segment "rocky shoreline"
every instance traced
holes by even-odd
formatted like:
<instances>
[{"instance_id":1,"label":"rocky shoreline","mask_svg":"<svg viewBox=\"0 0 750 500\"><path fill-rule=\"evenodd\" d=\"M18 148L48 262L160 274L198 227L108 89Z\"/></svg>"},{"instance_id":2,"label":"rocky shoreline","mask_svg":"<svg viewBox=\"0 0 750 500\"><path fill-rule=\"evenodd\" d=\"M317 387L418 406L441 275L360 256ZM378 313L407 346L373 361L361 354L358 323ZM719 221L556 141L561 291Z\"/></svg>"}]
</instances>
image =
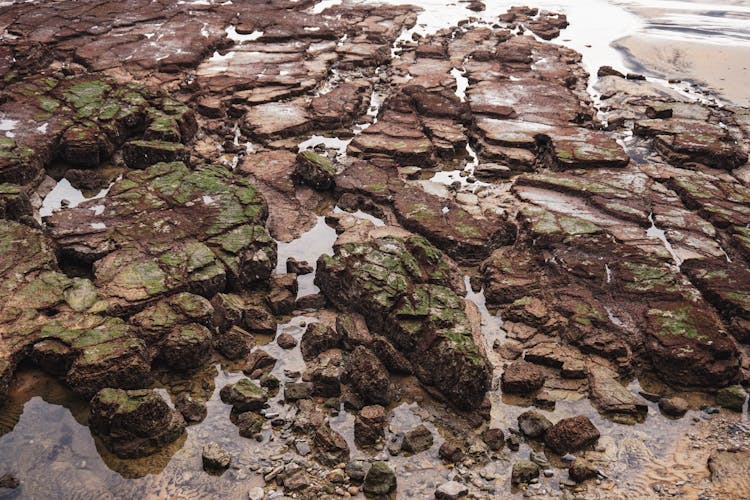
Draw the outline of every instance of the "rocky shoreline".
<instances>
[{"instance_id":1,"label":"rocky shoreline","mask_svg":"<svg viewBox=\"0 0 750 500\"><path fill-rule=\"evenodd\" d=\"M33 2L0 7L0 294L0 449L19 450L26 401L50 390L85 431L73 445L55 445L55 456L83 447L98 465L78 467L74 489L120 495L152 488L160 495L223 495L262 498L335 496L473 498L505 496L609 498L685 494L711 498L748 492L746 482L727 479L747 473L746 393L750 328L750 110L689 96L644 77L600 67L594 100L579 53L554 43L569 23L565 15L519 6L427 35L403 36L419 23L419 7L347 3L322 8L311 1L125 2ZM0 461L0 494L44 496L47 486L21 461ZM646 480L656 470L671 478L669 453L700 460L672 484ZM116 472L116 482L105 488L104 470ZM482 2L470 2L467 9L488 15Z\"/></svg>"}]
</instances>

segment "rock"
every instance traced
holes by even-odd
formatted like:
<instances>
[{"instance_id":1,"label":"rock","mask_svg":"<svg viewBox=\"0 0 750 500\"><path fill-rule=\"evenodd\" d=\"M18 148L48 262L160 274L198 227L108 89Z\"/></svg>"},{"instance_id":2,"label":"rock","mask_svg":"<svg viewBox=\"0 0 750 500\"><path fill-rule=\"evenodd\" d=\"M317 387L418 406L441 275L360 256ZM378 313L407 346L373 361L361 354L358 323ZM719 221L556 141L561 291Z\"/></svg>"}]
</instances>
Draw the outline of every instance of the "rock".
<instances>
[{"instance_id":1,"label":"rock","mask_svg":"<svg viewBox=\"0 0 750 500\"><path fill-rule=\"evenodd\" d=\"M207 415L207 408L206 404L196 400L187 393L182 393L175 398L174 402L176 409L180 412L187 423L197 423L203 421Z\"/></svg>"},{"instance_id":2,"label":"rock","mask_svg":"<svg viewBox=\"0 0 750 500\"><path fill-rule=\"evenodd\" d=\"M446 461L450 463L457 463L464 459L465 453L462 447L461 442L455 439L447 440L439 447L439 456Z\"/></svg>"},{"instance_id":3,"label":"rock","mask_svg":"<svg viewBox=\"0 0 750 500\"><path fill-rule=\"evenodd\" d=\"M524 435L531 438L539 439L543 439L546 433L553 425L545 416L538 412L533 410L529 410L519 415L518 420L519 428Z\"/></svg>"},{"instance_id":4,"label":"rock","mask_svg":"<svg viewBox=\"0 0 750 500\"><path fill-rule=\"evenodd\" d=\"M439 485L435 492L435 498L439 500L454 500L466 496L468 493L468 488L464 485L456 481L450 481Z\"/></svg>"},{"instance_id":5,"label":"rock","mask_svg":"<svg viewBox=\"0 0 750 500\"><path fill-rule=\"evenodd\" d=\"M610 66L601 66L597 72L597 77L612 76L616 76L620 78L625 78L624 74L614 69Z\"/></svg>"},{"instance_id":6,"label":"rock","mask_svg":"<svg viewBox=\"0 0 750 500\"><path fill-rule=\"evenodd\" d=\"M585 459L577 458L573 463L568 470L568 472L570 479L578 483L597 477L598 471L594 464Z\"/></svg>"},{"instance_id":7,"label":"rock","mask_svg":"<svg viewBox=\"0 0 750 500\"><path fill-rule=\"evenodd\" d=\"M263 227L268 214L265 200L249 182L235 177L223 167L201 165L190 171L182 162L157 164L143 171L131 171L114 184L105 198L86 201L74 208L55 213L47 219L47 228L67 258L93 267L99 294L108 301L111 313L132 312L160 299L185 290L206 297L228 289L250 288L268 279L276 262L276 245ZM120 227L138 228L124 233L117 232ZM95 206L104 206L103 212L91 210ZM180 229L164 231L164 227Z\"/></svg>"},{"instance_id":8,"label":"rock","mask_svg":"<svg viewBox=\"0 0 750 500\"><path fill-rule=\"evenodd\" d=\"M187 163L189 156L188 150L180 143L169 142L158 140L135 140L125 144L123 148L123 159L128 168L135 169L145 169L153 165L163 162L182 162Z\"/></svg>"},{"instance_id":9,"label":"rock","mask_svg":"<svg viewBox=\"0 0 750 500\"><path fill-rule=\"evenodd\" d=\"M226 357L231 360L241 359L251 353L256 344L255 338L252 334L237 326L233 326L224 332L219 332L214 335L213 346Z\"/></svg>"},{"instance_id":10,"label":"rock","mask_svg":"<svg viewBox=\"0 0 750 500\"><path fill-rule=\"evenodd\" d=\"M212 336L210 331L204 326L197 324L191 324L176 328L169 333L164 341L161 349L160 356L171 368L178 370L190 370L198 368L204 365L210 357L211 351Z\"/></svg>"},{"instance_id":11,"label":"rock","mask_svg":"<svg viewBox=\"0 0 750 500\"><path fill-rule=\"evenodd\" d=\"M318 154L311 150L307 150L298 154L293 176L296 182L308 185L319 190L327 190L332 189L334 182L334 178L336 171L330 160Z\"/></svg>"},{"instance_id":12,"label":"rock","mask_svg":"<svg viewBox=\"0 0 750 500\"><path fill-rule=\"evenodd\" d=\"M108 450L122 458L135 458L150 455L179 438L184 432L185 422L182 416L176 410L172 410L157 392L149 390L141 390L101 389L91 401L90 429L99 436Z\"/></svg>"},{"instance_id":13,"label":"rock","mask_svg":"<svg viewBox=\"0 0 750 500\"><path fill-rule=\"evenodd\" d=\"M272 370L276 363L277 359L272 356L262 349L256 348L246 357L243 372L255 378L259 378L264 374Z\"/></svg>"},{"instance_id":14,"label":"rock","mask_svg":"<svg viewBox=\"0 0 750 500\"><path fill-rule=\"evenodd\" d=\"M254 487L249 490L248 495L248 499L251 500L264 500L265 496L265 492L263 488L261 487Z\"/></svg>"},{"instance_id":15,"label":"rock","mask_svg":"<svg viewBox=\"0 0 750 500\"><path fill-rule=\"evenodd\" d=\"M717 405L737 412L742 412L744 404L747 398L747 392L741 387L743 386L735 385L734 386L726 387L719 390L716 395L716 401Z\"/></svg>"},{"instance_id":16,"label":"rock","mask_svg":"<svg viewBox=\"0 0 750 500\"><path fill-rule=\"evenodd\" d=\"M357 346L350 355L344 370L343 382L350 384L355 392L359 395L366 404L377 404L386 406L391 402L390 391L390 378L388 372L383 364L370 350L363 346Z\"/></svg>"},{"instance_id":17,"label":"rock","mask_svg":"<svg viewBox=\"0 0 750 500\"><path fill-rule=\"evenodd\" d=\"M283 349L292 349L297 346L297 341L291 334L285 333L280 333L276 339L277 344Z\"/></svg>"},{"instance_id":18,"label":"rock","mask_svg":"<svg viewBox=\"0 0 750 500\"><path fill-rule=\"evenodd\" d=\"M496 428L488 428L481 435L482 439L491 451L498 451L502 449L505 443L505 437L502 429Z\"/></svg>"},{"instance_id":19,"label":"rock","mask_svg":"<svg viewBox=\"0 0 750 500\"><path fill-rule=\"evenodd\" d=\"M341 393L341 387L342 369L338 366L330 364L326 366L318 366L310 371L306 372L305 377L311 381L313 385L313 393L317 396L332 398L338 397Z\"/></svg>"},{"instance_id":20,"label":"rock","mask_svg":"<svg viewBox=\"0 0 750 500\"><path fill-rule=\"evenodd\" d=\"M349 448L345 439L338 433L332 430L327 422L313 430L313 443L315 450L315 455L317 460L324 465L331 467L341 463L345 463L349 461Z\"/></svg>"},{"instance_id":21,"label":"rock","mask_svg":"<svg viewBox=\"0 0 750 500\"><path fill-rule=\"evenodd\" d=\"M324 351L338 346L341 340L341 336L337 331L322 323L315 322L308 324L300 342L300 347L303 359L309 361Z\"/></svg>"},{"instance_id":22,"label":"rock","mask_svg":"<svg viewBox=\"0 0 750 500\"><path fill-rule=\"evenodd\" d=\"M511 474L511 482L514 484L521 484L528 483L532 480L538 478L540 474L540 468L536 463L526 460L522 460L513 463Z\"/></svg>"},{"instance_id":23,"label":"rock","mask_svg":"<svg viewBox=\"0 0 750 500\"><path fill-rule=\"evenodd\" d=\"M20 482L14 474L10 473L0 474L0 489L16 489L20 486Z\"/></svg>"},{"instance_id":24,"label":"rock","mask_svg":"<svg viewBox=\"0 0 750 500\"><path fill-rule=\"evenodd\" d=\"M688 402L684 399L676 396L661 399L658 402L660 410L666 415L673 417L682 417L686 413L689 408Z\"/></svg>"},{"instance_id":25,"label":"rock","mask_svg":"<svg viewBox=\"0 0 750 500\"><path fill-rule=\"evenodd\" d=\"M271 289L266 298L269 307L275 315L283 315L291 313L295 306L296 297L298 292L297 275L289 274L276 274L271 276Z\"/></svg>"},{"instance_id":26,"label":"rock","mask_svg":"<svg viewBox=\"0 0 750 500\"><path fill-rule=\"evenodd\" d=\"M384 430L386 423L386 418L385 408L379 405L364 406L355 419L354 428L354 433L355 441L361 446L370 446L376 444L384 435Z\"/></svg>"},{"instance_id":27,"label":"rock","mask_svg":"<svg viewBox=\"0 0 750 500\"><path fill-rule=\"evenodd\" d=\"M406 452L415 454L429 449L433 443L433 437L431 432L427 427L422 424L406 433L402 443L401 449Z\"/></svg>"},{"instance_id":28,"label":"rock","mask_svg":"<svg viewBox=\"0 0 750 500\"><path fill-rule=\"evenodd\" d=\"M423 383L435 386L457 407L466 409L479 407L489 386L489 365L483 350L475 340L480 333L471 324L465 310L466 306L463 298L446 285L458 286L454 280L457 276L438 251L422 238L412 236L371 238L367 234L366 241L336 244L334 256L322 256L318 262L315 282L332 303L345 310L352 309L365 317L371 329L387 332L389 340L415 365L417 375Z\"/></svg>"},{"instance_id":29,"label":"rock","mask_svg":"<svg viewBox=\"0 0 750 500\"><path fill-rule=\"evenodd\" d=\"M247 438L254 438L261 430L266 421L265 417L251 411L241 413L237 416L236 423L240 436Z\"/></svg>"},{"instance_id":30,"label":"rock","mask_svg":"<svg viewBox=\"0 0 750 500\"><path fill-rule=\"evenodd\" d=\"M362 460L355 460L348 463L345 468L345 471L349 478L353 483L360 484L365 480L366 475L370 468L370 463L366 461Z\"/></svg>"},{"instance_id":31,"label":"rock","mask_svg":"<svg viewBox=\"0 0 750 500\"><path fill-rule=\"evenodd\" d=\"M545 436L545 444L555 452L561 455L570 452L575 452L588 447L596 443L600 437L600 433L587 417L583 416L576 416L578 417L566 418L561 420L552 426L547 432Z\"/></svg>"},{"instance_id":32,"label":"rock","mask_svg":"<svg viewBox=\"0 0 750 500\"><path fill-rule=\"evenodd\" d=\"M520 438L516 435L515 434L511 434L507 436L506 441L505 441L508 447L511 451L518 451L520 447L521 442Z\"/></svg>"},{"instance_id":33,"label":"rock","mask_svg":"<svg viewBox=\"0 0 750 500\"><path fill-rule=\"evenodd\" d=\"M298 275L304 275L309 274L314 272L314 267L310 265L307 261L299 261L293 257L289 257L286 262L286 267L287 273L290 273Z\"/></svg>"},{"instance_id":34,"label":"rock","mask_svg":"<svg viewBox=\"0 0 750 500\"><path fill-rule=\"evenodd\" d=\"M290 474L283 479L283 484L285 489L289 491L299 491L308 488L310 485L310 478L308 474L303 470L299 470Z\"/></svg>"},{"instance_id":35,"label":"rock","mask_svg":"<svg viewBox=\"0 0 750 500\"><path fill-rule=\"evenodd\" d=\"M372 465L366 475L363 489L366 494L376 496L380 496L387 495L391 492L396 489L397 483L396 475L386 462L380 461L375 461Z\"/></svg>"},{"instance_id":36,"label":"rock","mask_svg":"<svg viewBox=\"0 0 750 500\"><path fill-rule=\"evenodd\" d=\"M546 376L541 368L528 362L521 361L517 361L510 364L503 372L501 380L501 385L503 392L514 394L527 395L541 388L544 383Z\"/></svg>"},{"instance_id":37,"label":"rock","mask_svg":"<svg viewBox=\"0 0 750 500\"><path fill-rule=\"evenodd\" d=\"M314 391L314 386L312 382L291 382L286 384L285 383L284 394L284 400L288 402L299 401L297 400L311 398Z\"/></svg>"},{"instance_id":38,"label":"rock","mask_svg":"<svg viewBox=\"0 0 750 500\"><path fill-rule=\"evenodd\" d=\"M244 302L240 296L233 294L218 293L210 300L214 310L213 318L213 322L220 332L224 332L228 330L233 326L237 325L241 325L243 319L245 306Z\"/></svg>"},{"instance_id":39,"label":"rock","mask_svg":"<svg viewBox=\"0 0 750 500\"><path fill-rule=\"evenodd\" d=\"M231 459L231 455L216 443L215 442L211 442L203 446L202 455L203 468L207 471L222 471L230 467Z\"/></svg>"},{"instance_id":40,"label":"rock","mask_svg":"<svg viewBox=\"0 0 750 500\"><path fill-rule=\"evenodd\" d=\"M592 402L597 409L604 414L625 416L640 420L645 419L648 409L644 401L633 394L624 386L616 380L617 374L613 371L601 366L591 366L589 370L589 389Z\"/></svg>"},{"instance_id":41,"label":"rock","mask_svg":"<svg viewBox=\"0 0 750 500\"><path fill-rule=\"evenodd\" d=\"M221 401L227 404L231 404L233 412L240 413L259 410L264 407L268 398L264 390L249 379L244 378L234 384L230 384L223 387L220 392Z\"/></svg>"}]
</instances>

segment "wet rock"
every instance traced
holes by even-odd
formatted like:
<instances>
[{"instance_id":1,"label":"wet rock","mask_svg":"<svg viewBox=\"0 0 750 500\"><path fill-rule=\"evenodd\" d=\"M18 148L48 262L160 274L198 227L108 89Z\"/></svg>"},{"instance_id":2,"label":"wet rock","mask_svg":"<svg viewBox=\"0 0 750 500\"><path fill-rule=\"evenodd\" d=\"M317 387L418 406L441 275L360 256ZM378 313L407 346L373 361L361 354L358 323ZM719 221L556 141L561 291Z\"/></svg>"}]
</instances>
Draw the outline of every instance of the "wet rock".
<instances>
[{"instance_id":1,"label":"wet rock","mask_svg":"<svg viewBox=\"0 0 750 500\"><path fill-rule=\"evenodd\" d=\"M236 424L238 428L240 436L247 438L254 438L261 430L266 421L265 417L251 411L241 413L237 417Z\"/></svg>"},{"instance_id":2,"label":"wet rock","mask_svg":"<svg viewBox=\"0 0 750 500\"><path fill-rule=\"evenodd\" d=\"M386 415L385 408L379 405L372 405L363 407L355 418L354 429L354 433L355 441L361 446L370 446L376 444L384 435L384 430L386 423Z\"/></svg>"},{"instance_id":3,"label":"wet rock","mask_svg":"<svg viewBox=\"0 0 750 500\"><path fill-rule=\"evenodd\" d=\"M639 419L645 418L648 408L644 401L633 394L615 379L617 374L611 370L600 366L591 366L589 370L589 387L591 400L598 410L606 414L615 415L623 415Z\"/></svg>"},{"instance_id":4,"label":"wet rock","mask_svg":"<svg viewBox=\"0 0 750 500\"><path fill-rule=\"evenodd\" d=\"M553 424L545 416L538 412L533 410L529 410L519 415L518 420L519 428L524 435L531 438L542 439Z\"/></svg>"},{"instance_id":5,"label":"wet rock","mask_svg":"<svg viewBox=\"0 0 750 500\"><path fill-rule=\"evenodd\" d=\"M123 148L123 159L128 167L132 169L145 169L160 162L179 162L188 163L189 153L185 146L179 143L156 140L135 140L125 144Z\"/></svg>"},{"instance_id":6,"label":"wet rock","mask_svg":"<svg viewBox=\"0 0 750 500\"><path fill-rule=\"evenodd\" d=\"M380 461L376 461L371 466L366 476L363 489L366 494L377 496L386 495L396 489L397 483L396 475L386 462Z\"/></svg>"},{"instance_id":7,"label":"wet rock","mask_svg":"<svg viewBox=\"0 0 750 500\"><path fill-rule=\"evenodd\" d=\"M502 449L505 443L505 437L502 429L496 428L488 428L481 435L482 439L491 451L498 451Z\"/></svg>"},{"instance_id":8,"label":"wet rock","mask_svg":"<svg viewBox=\"0 0 750 500\"><path fill-rule=\"evenodd\" d=\"M351 354L345 366L343 381L350 384L356 393L368 404L377 404L386 406L391 402L390 389L390 377L385 367L380 361L370 350L363 346L357 346Z\"/></svg>"},{"instance_id":9,"label":"wet rock","mask_svg":"<svg viewBox=\"0 0 750 500\"><path fill-rule=\"evenodd\" d=\"M315 456L318 461L324 465L331 467L341 463L345 463L349 461L349 448L345 439L337 432L332 430L330 426L327 424L317 427L313 432L313 443L315 450Z\"/></svg>"},{"instance_id":10,"label":"wet rock","mask_svg":"<svg viewBox=\"0 0 750 500\"><path fill-rule=\"evenodd\" d=\"M626 78L624 74L614 69L610 66L601 66L596 73L598 77L610 76L614 76L622 78Z\"/></svg>"},{"instance_id":11,"label":"wet rock","mask_svg":"<svg viewBox=\"0 0 750 500\"><path fill-rule=\"evenodd\" d=\"M221 389L220 394L221 400L226 404L231 404L234 412L239 413L259 410L263 408L268 398L264 390L249 379L243 379L233 384L226 385Z\"/></svg>"},{"instance_id":12,"label":"wet rock","mask_svg":"<svg viewBox=\"0 0 750 500\"><path fill-rule=\"evenodd\" d=\"M20 486L20 482L14 474L10 473L4 473L0 475L0 488L5 489L12 489L10 490L16 489Z\"/></svg>"},{"instance_id":13,"label":"wet rock","mask_svg":"<svg viewBox=\"0 0 750 500\"><path fill-rule=\"evenodd\" d=\"M329 190L333 188L336 171L333 165L329 159L316 153L311 150L307 150L298 154L293 177L296 182L307 185L319 190Z\"/></svg>"},{"instance_id":14,"label":"wet rock","mask_svg":"<svg viewBox=\"0 0 750 500\"><path fill-rule=\"evenodd\" d=\"M724 388L723 388L718 391L716 395L716 401L717 405L737 412L742 412L743 407L747 397L746 391L740 385L736 385Z\"/></svg>"},{"instance_id":15,"label":"wet rock","mask_svg":"<svg viewBox=\"0 0 750 500\"><path fill-rule=\"evenodd\" d=\"M277 359L272 356L262 349L256 348L245 360L245 364L243 370L245 374L250 375L254 378L259 378L266 373L270 372L276 363Z\"/></svg>"},{"instance_id":16,"label":"wet rock","mask_svg":"<svg viewBox=\"0 0 750 500\"><path fill-rule=\"evenodd\" d=\"M218 328L220 332L224 332L228 330L233 326L241 324L244 314L244 301L238 295L232 294L218 293L211 299L211 303L214 309L213 320L214 325Z\"/></svg>"},{"instance_id":17,"label":"wet rock","mask_svg":"<svg viewBox=\"0 0 750 500\"><path fill-rule=\"evenodd\" d=\"M317 322L308 324L300 342L300 347L303 359L307 361L312 359L324 351L338 346L341 340L341 335L334 329L322 323Z\"/></svg>"},{"instance_id":18,"label":"wet rock","mask_svg":"<svg viewBox=\"0 0 750 500\"><path fill-rule=\"evenodd\" d=\"M152 454L181 436L185 428L185 420L176 410L172 410L158 393L150 390L138 390L128 391L117 389L103 389L91 400L91 410L90 425L92 432L99 436L110 451L122 458L136 458Z\"/></svg>"},{"instance_id":19,"label":"wet rock","mask_svg":"<svg viewBox=\"0 0 750 500\"><path fill-rule=\"evenodd\" d=\"M545 444L555 452L561 455L568 452L575 452L590 446L597 442L600 436L598 429L594 426L588 418L584 416L577 416L563 419L552 426L547 432L545 436Z\"/></svg>"},{"instance_id":20,"label":"wet rock","mask_svg":"<svg viewBox=\"0 0 750 500\"><path fill-rule=\"evenodd\" d=\"M578 483L597 477L598 473L596 466L587 460L579 458L577 458L573 463L568 470L568 472L570 479Z\"/></svg>"},{"instance_id":21,"label":"wet rock","mask_svg":"<svg viewBox=\"0 0 750 500\"><path fill-rule=\"evenodd\" d=\"M296 401L302 399L307 399L312 397L314 390L314 386L312 382L293 382L285 384L284 390L284 397L285 401L290 402Z\"/></svg>"},{"instance_id":22,"label":"wet rock","mask_svg":"<svg viewBox=\"0 0 750 500\"><path fill-rule=\"evenodd\" d=\"M266 300L272 312L276 315L283 315L288 314L294 309L298 288L296 275L290 274L284 274L280 275L271 275L271 289L269 294L267 295Z\"/></svg>"},{"instance_id":23,"label":"wet rock","mask_svg":"<svg viewBox=\"0 0 750 500\"><path fill-rule=\"evenodd\" d=\"M313 395L329 398L340 396L341 390L342 369L338 366L330 364L326 366L318 366L306 373L305 378L310 380L313 385Z\"/></svg>"},{"instance_id":24,"label":"wet rock","mask_svg":"<svg viewBox=\"0 0 750 500\"><path fill-rule=\"evenodd\" d=\"M213 342L214 347L226 357L231 360L241 359L249 354L256 345L255 337L250 333L243 329L237 326L232 326L229 330L215 334Z\"/></svg>"},{"instance_id":25,"label":"wet rock","mask_svg":"<svg viewBox=\"0 0 750 500\"><path fill-rule=\"evenodd\" d=\"M290 273L299 275L303 275L312 273L315 269L306 261L300 261L292 257L289 257L286 262L286 267L287 273Z\"/></svg>"},{"instance_id":26,"label":"wet rock","mask_svg":"<svg viewBox=\"0 0 750 500\"><path fill-rule=\"evenodd\" d=\"M324 295L319 293L309 294L298 298L295 303L295 310L316 310L323 309L327 304L327 300Z\"/></svg>"},{"instance_id":27,"label":"wet rock","mask_svg":"<svg viewBox=\"0 0 750 500\"><path fill-rule=\"evenodd\" d=\"M445 441L440 447L438 451L441 458L450 463L457 463L464 459L465 454L461 442L455 439L451 439Z\"/></svg>"},{"instance_id":28,"label":"wet rock","mask_svg":"<svg viewBox=\"0 0 750 500\"><path fill-rule=\"evenodd\" d=\"M503 372L501 380L501 385L503 392L514 394L528 395L542 387L546 378L544 371L537 366L523 361L517 361L510 364Z\"/></svg>"},{"instance_id":29,"label":"wet rock","mask_svg":"<svg viewBox=\"0 0 750 500\"><path fill-rule=\"evenodd\" d=\"M355 460L348 463L345 468L345 471L349 478L351 482L357 484L361 484L365 479L366 475L369 470L370 466L371 466L369 462L362 460Z\"/></svg>"},{"instance_id":30,"label":"wet rock","mask_svg":"<svg viewBox=\"0 0 750 500\"><path fill-rule=\"evenodd\" d=\"M189 370L198 368L205 364L210 357L211 353L212 336L210 331L202 325L193 324L181 327L174 330L168 334L161 349L160 356L170 367L179 370Z\"/></svg>"},{"instance_id":31,"label":"wet rock","mask_svg":"<svg viewBox=\"0 0 750 500\"><path fill-rule=\"evenodd\" d=\"M673 417L682 417L687 411L689 409L688 402L682 398L675 396L671 397L660 399L658 404L661 411L666 415Z\"/></svg>"},{"instance_id":32,"label":"wet rock","mask_svg":"<svg viewBox=\"0 0 750 500\"><path fill-rule=\"evenodd\" d=\"M540 468L536 463L526 460L522 460L513 463L511 474L511 482L514 484L521 484L528 483L532 480L538 478L540 474Z\"/></svg>"},{"instance_id":33,"label":"wet rock","mask_svg":"<svg viewBox=\"0 0 750 500\"><path fill-rule=\"evenodd\" d=\"M401 448L405 452L417 454L428 449L433 445L433 437L431 432L425 425L420 425L405 434Z\"/></svg>"},{"instance_id":34,"label":"wet rock","mask_svg":"<svg viewBox=\"0 0 750 500\"><path fill-rule=\"evenodd\" d=\"M28 195L22 187L12 184L4 184L0 183L0 219L8 219L32 225L33 216L33 208Z\"/></svg>"},{"instance_id":35,"label":"wet rock","mask_svg":"<svg viewBox=\"0 0 750 500\"><path fill-rule=\"evenodd\" d=\"M297 343L296 339L290 334L286 333L281 333L276 339L277 344L283 349L292 349L296 347Z\"/></svg>"},{"instance_id":36,"label":"wet rock","mask_svg":"<svg viewBox=\"0 0 750 500\"><path fill-rule=\"evenodd\" d=\"M389 338L420 369L416 371L422 382L433 385L447 396L452 403L461 408L474 408L482 402L489 383L489 367L483 352L474 340L474 332L466 314L464 300L450 288L433 283L454 284L452 270L442 259L442 255L421 237L380 237L366 242L338 243L333 257L323 255L318 262L316 283L331 302L343 309L351 309L365 316L374 330L385 328ZM428 276L432 276L432 284L424 283ZM427 344L420 338L431 339Z\"/></svg>"},{"instance_id":37,"label":"wet rock","mask_svg":"<svg viewBox=\"0 0 750 500\"><path fill-rule=\"evenodd\" d=\"M468 493L468 488L464 485L456 481L450 481L439 485L435 492L435 498L439 500L454 500L466 496Z\"/></svg>"},{"instance_id":38,"label":"wet rock","mask_svg":"<svg viewBox=\"0 0 750 500\"><path fill-rule=\"evenodd\" d=\"M243 320L243 324L246 329L252 332L256 332L266 334L274 334L276 331L277 324L275 319L264 302L254 299L253 301L245 303L245 311Z\"/></svg>"},{"instance_id":39,"label":"wet rock","mask_svg":"<svg viewBox=\"0 0 750 500\"><path fill-rule=\"evenodd\" d=\"M225 470L225 469L229 468L231 461L231 456L227 451L222 448L215 442L211 442L204 446L202 452L203 470L216 472Z\"/></svg>"},{"instance_id":40,"label":"wet rock","mask_svg":"<svg viewBox=\"0 0 750 500\"><path fill-rule=\"evenodd\" d=\"M174 399L175 407L181 414L187 423L197 423L203 421L207 415L207 405L195 399L187 393L182 393Z\"/></svg>"}]
</instances>

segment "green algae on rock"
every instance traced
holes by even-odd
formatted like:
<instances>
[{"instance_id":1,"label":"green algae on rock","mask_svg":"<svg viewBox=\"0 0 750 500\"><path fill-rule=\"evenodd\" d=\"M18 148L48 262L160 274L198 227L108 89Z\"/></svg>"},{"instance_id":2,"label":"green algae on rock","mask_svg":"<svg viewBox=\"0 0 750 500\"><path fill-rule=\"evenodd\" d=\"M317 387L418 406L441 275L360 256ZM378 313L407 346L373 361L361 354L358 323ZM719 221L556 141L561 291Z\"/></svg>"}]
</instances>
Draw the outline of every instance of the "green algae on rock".
<instances>
[{"instance_id":1,"label":"green algae on rock","mask_svg":"<svg viewBox=\"0 0 750 500\"><path fill-rule=\"evenodd\" d=\"M263 226L267 216L267 207L263 198L249 182L235 177L222 166L202 165L191 171L183 163L159 163L143 171L131 172L113 185L107 198L88 201L75 208L55 214L47 219L48 230L60 247L63 255L85 263L94 262L94 272L100 293L109 302L111 310L116 313L136 310L156 300L181 291L188 291L209 297L220 291L251 288L266 280L275 266L276 245ZM104 207L99 212L90 209L95 206Z\"/></svg>"},{"instance_id":2,"label":"green algae on rock","mask_svg":"<svg viewBox=\"0 0 750 500\"><path fill-rule=\"evenodd\" d=\"M446 262L440 252L419 236L382 236L355 242L345 242L336 248L334 256L322 256L318 262L316 283L331 301L341 309L350 308L362 314L372 329L384 333L414 365L416 373L423 383L434 386L445 394L450 402L459 408L470 409L480 405L489 386L490 371L487 359L465 311L465 301L459 294L453 278L455 271Z\"/></svg>"}]
</instances>

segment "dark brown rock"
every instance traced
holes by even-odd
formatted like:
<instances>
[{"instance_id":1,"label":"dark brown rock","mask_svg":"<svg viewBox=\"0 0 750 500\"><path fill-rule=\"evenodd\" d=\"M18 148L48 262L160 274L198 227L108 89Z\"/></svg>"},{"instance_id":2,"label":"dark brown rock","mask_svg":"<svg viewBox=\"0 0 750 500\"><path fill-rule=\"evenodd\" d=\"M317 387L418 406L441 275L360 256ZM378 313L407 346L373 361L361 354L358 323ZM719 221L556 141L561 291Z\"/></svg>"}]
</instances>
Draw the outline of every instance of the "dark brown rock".
<instances>
[{"instance_id":1,"label":"dark brown rock","mask_svg":"<svg viewBox=\"0 0 750 500\"><path fill-rule=\"evenodd\" d=\"M561 455L567 453L572 453L590 446L596 443L600 437L600 433L587 417L583 416L562 419L550 428L545 435L545 444L553 451Z\"/></svg>"}]
</instances>

